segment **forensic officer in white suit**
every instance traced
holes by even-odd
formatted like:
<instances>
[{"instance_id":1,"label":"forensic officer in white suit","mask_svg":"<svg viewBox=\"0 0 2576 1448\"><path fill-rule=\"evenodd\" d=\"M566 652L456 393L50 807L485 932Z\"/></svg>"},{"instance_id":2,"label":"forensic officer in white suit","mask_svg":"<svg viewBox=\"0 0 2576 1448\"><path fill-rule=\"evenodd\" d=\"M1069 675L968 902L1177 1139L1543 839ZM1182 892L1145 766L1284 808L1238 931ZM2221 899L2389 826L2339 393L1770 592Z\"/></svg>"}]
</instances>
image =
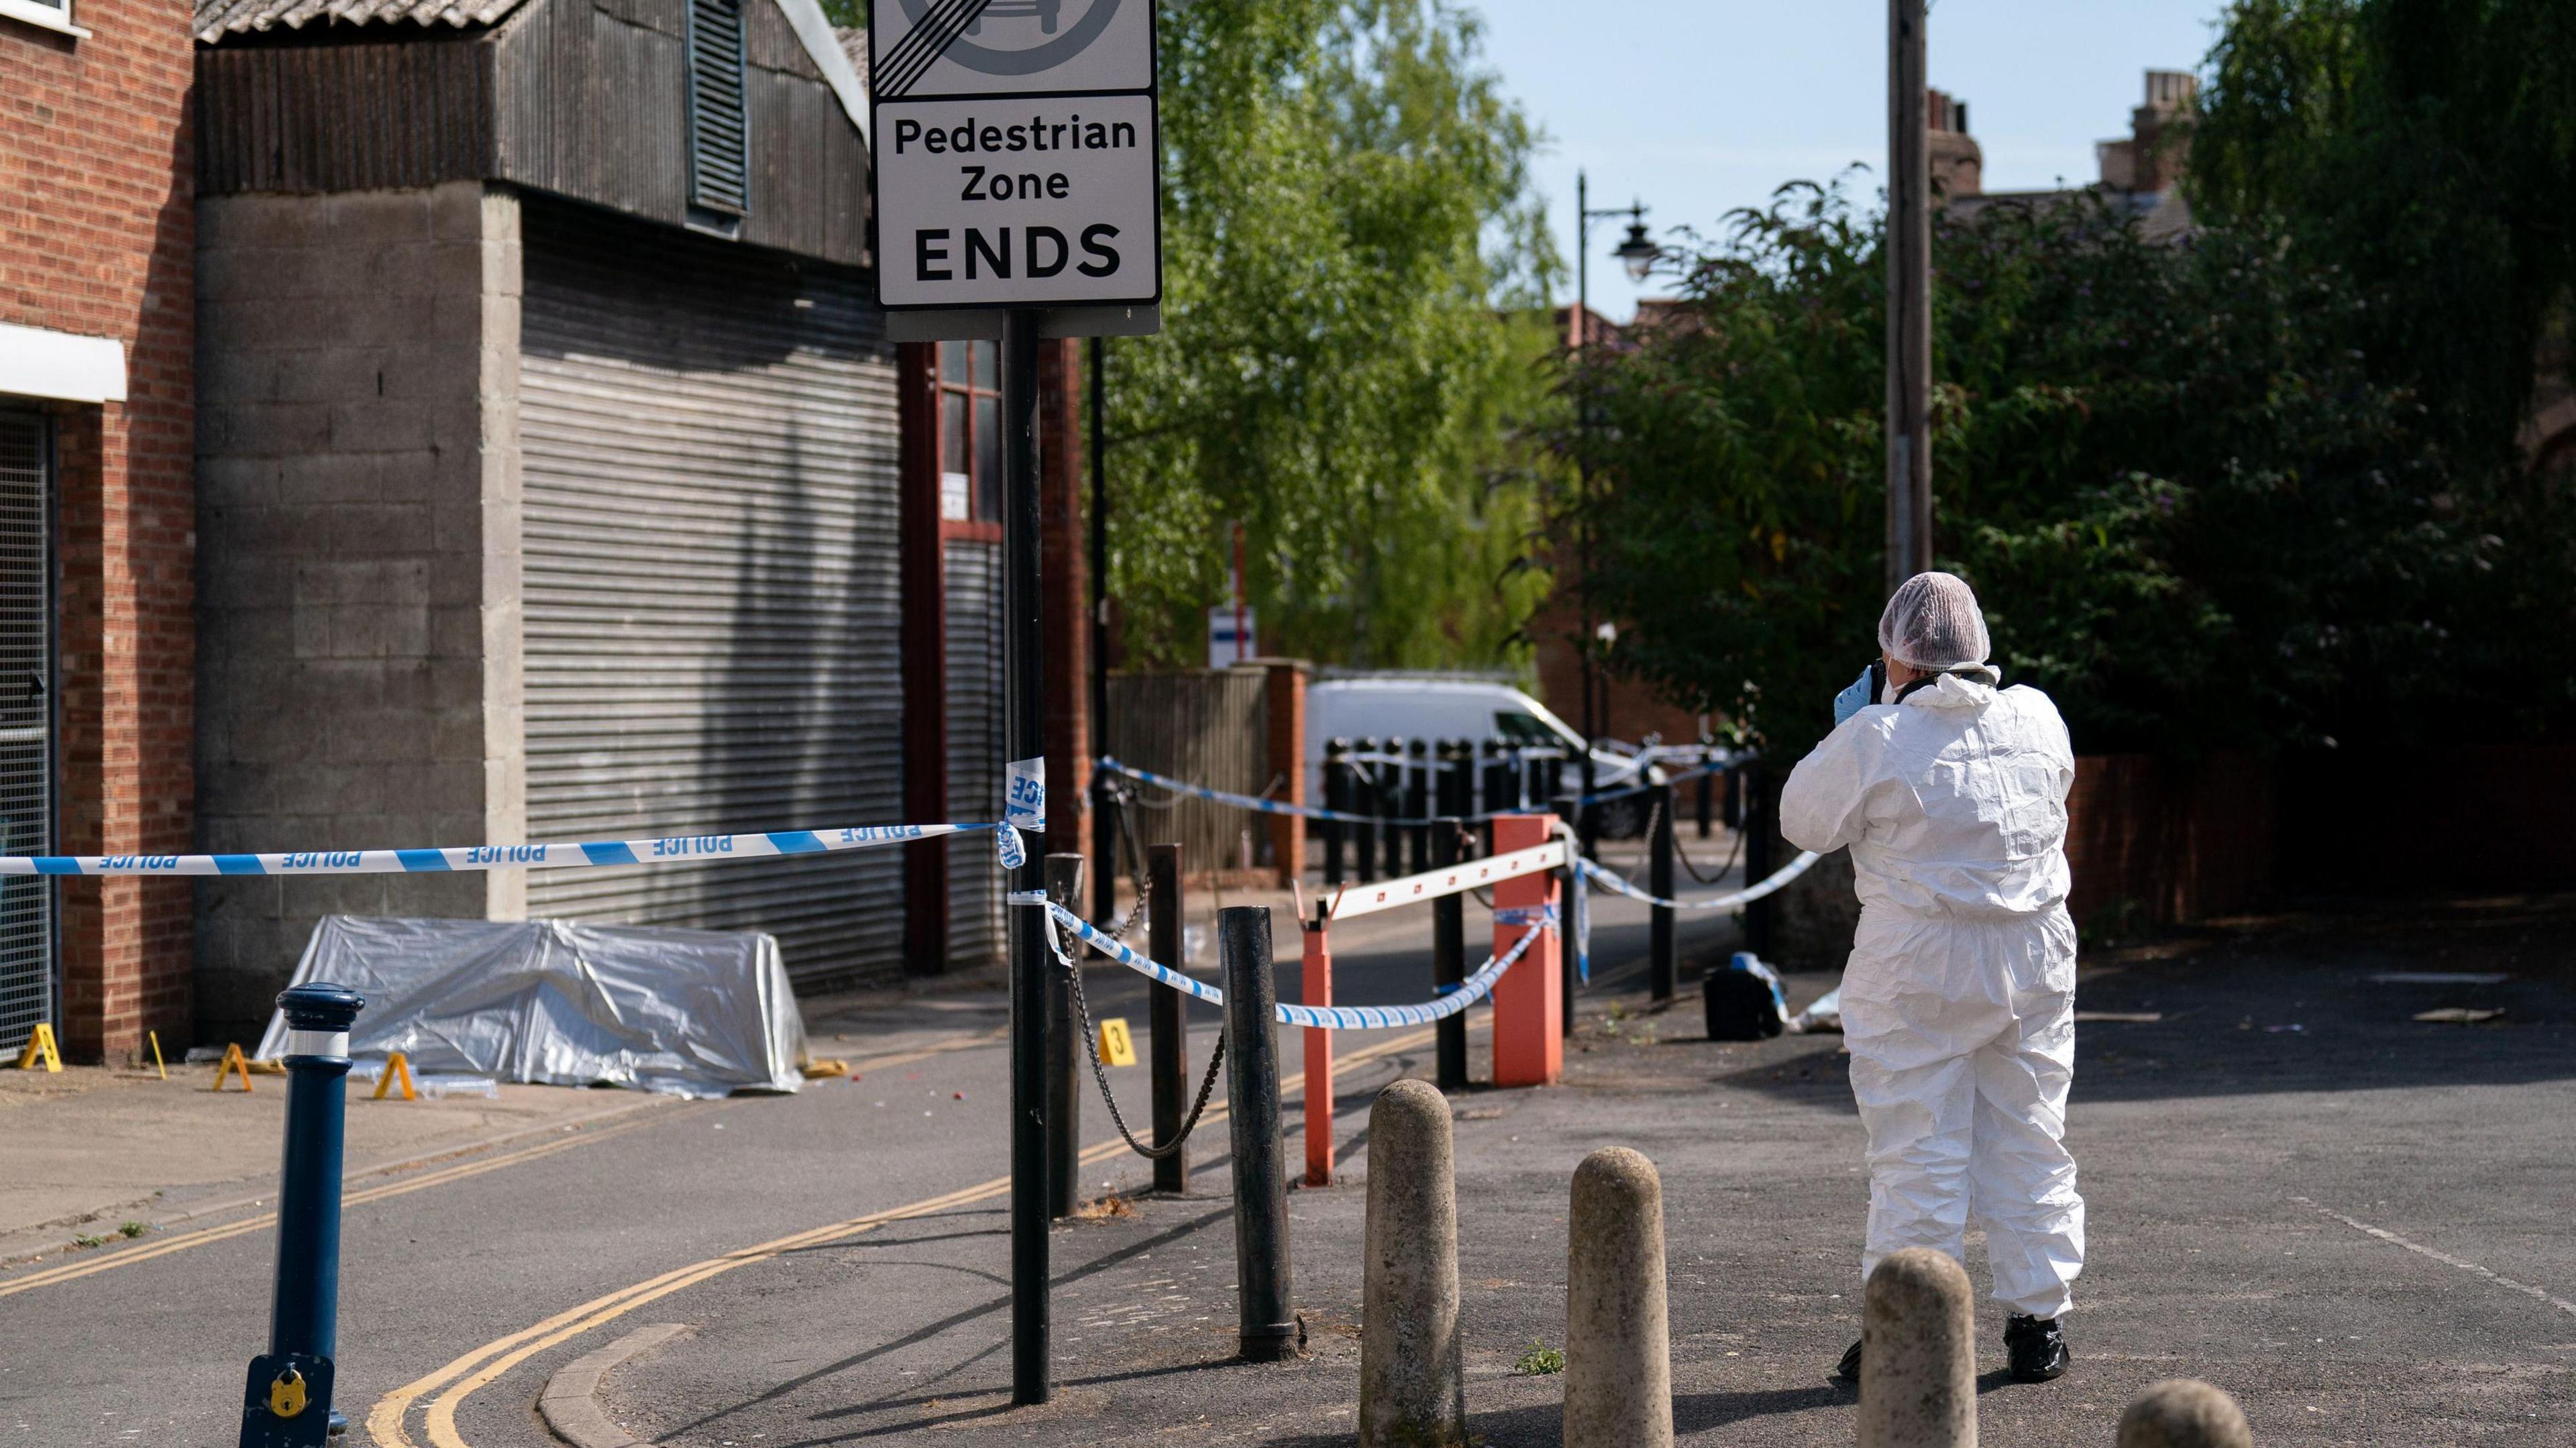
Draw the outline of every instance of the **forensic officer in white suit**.
<instances>
[{"instance_id":1,"label":"forensic officer in white suit","mask_svg":"<svg viewBox=\"0 0 2576 1448\"><path fill-rule=\"evenodd\" d=\"M1793 771L1780 801L1781 833L1808 851L1850 847L1862 913L1840 992L1852 1086L1867 1134L1871 1192L1862 1278L1892 1251L1926 1246L1960 1257L1971 1218L1985 1231L1996 1299L2010 1312L2005 1337L2013 1378L2032 1383L2061 1376L2070 1361L2060 1324L2084 1256L2084 1206L2063 1136L2074 1052L2075 931L2067 910L2066 803L2075 770L2067 730L2048 696L2028 686L2000 688L1980 607L1965 580L1937 571L1909 578L1889 601L1878 628L1886 682L1875 699L1869 673L1836 701L1837 727ZM1837 1374L1857 1381L1862 1346L1854 1343Z\"/></svg>"}]
</instances>

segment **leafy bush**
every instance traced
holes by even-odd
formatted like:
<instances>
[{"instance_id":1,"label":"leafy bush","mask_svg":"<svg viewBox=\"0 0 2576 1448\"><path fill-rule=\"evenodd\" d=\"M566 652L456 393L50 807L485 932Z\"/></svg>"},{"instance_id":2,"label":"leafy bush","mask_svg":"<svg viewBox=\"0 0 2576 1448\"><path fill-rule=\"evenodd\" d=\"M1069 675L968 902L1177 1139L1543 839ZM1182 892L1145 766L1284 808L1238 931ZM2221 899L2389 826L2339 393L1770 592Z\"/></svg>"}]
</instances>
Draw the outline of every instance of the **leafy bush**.
<instances>
[{"instance_id":1,"label":"leafy bush","mask_svg":"<svg viewBox=\"0 0 2576 1448\"><path fill-rule=\"evenodd\" d=\"M2153 245L2108 201L2081 198L1956 210L1935 222L1935 558L1979 587L2003 671L2053 694L2085 752L2254 747L2419 733L2459 719L2447 657L2505 547L2483 492L2428 431L2413 393L2373 377L2354 341L2370 310L2344 273L2302 260L2262 227L2207 231L2179 245ZM1883 582L1883 269L1875 226L1858 219L1842 187L1799 183L1686 261L1676 315L1631 346L1582 358L1570 387L1591 424L1559 436L1602 482L1569 510L1593 525L1595 597L1623 626L1611 661L1693 706L1723 710L1772 751L1794 757L1830 726L1830 700L1872 655ZM2564 499L2529 519L2522 546L2568 558Z\"/></svg>"}]
</instances>

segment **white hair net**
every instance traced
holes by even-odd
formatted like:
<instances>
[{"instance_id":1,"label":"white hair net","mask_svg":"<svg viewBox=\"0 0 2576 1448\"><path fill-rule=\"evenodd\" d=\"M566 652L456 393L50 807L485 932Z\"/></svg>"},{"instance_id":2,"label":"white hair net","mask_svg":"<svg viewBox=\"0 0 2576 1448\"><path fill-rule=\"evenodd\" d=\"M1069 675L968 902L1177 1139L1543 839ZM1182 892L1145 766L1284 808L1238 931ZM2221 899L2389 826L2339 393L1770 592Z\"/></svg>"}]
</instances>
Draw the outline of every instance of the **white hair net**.
<instances>
[{"instance_id":1,"label":"white hair net","mask_svg":"<svg viewBox=\"0 0 2576 1448\"><path fill-rule=\"evenodd\" d=\"M1900 585L1887 604L1878 627L1878 642L1889 657L1914 669L1934 672L1986 662L1990 652L1990 638L1978 602L1966 581L1948 572L1927 572L1913 576Z\"/></svg>"}]
</instances>

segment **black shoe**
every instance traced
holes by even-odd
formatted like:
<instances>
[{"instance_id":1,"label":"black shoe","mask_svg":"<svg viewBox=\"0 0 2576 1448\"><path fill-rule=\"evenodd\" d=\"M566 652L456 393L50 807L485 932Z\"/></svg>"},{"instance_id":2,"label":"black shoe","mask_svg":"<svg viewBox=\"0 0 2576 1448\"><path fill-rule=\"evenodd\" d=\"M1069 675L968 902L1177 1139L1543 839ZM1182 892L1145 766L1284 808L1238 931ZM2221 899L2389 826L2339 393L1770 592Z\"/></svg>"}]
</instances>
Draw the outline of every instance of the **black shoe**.
<instances>
[{"instance_id":1,"label":"black shoe","mask_svg":"<svg viewBox=\"0 0 2576 1448\"><path fill-rule=\"evenodd\" d=\"M2072 1358L2056 1319L2037 1319L2028 1315L2014 1314L2008 1317L2004 1337L2009 1359L2009 1375L2015 1382L2036 1383L2054 1380L2066 1373Z\"/></svg>"},{"instance_id":2,"label":"black shoe","mask_svg":"<svg viewBox=\"0 0 2576 1448\"><path fill-rule=\"evenodd\" d=\"M1856 1384L1860 1381L1863 1343L1856 1340L1841 1358L1832 1376L1839 1381Z\"/></svg>"}]
</instances>

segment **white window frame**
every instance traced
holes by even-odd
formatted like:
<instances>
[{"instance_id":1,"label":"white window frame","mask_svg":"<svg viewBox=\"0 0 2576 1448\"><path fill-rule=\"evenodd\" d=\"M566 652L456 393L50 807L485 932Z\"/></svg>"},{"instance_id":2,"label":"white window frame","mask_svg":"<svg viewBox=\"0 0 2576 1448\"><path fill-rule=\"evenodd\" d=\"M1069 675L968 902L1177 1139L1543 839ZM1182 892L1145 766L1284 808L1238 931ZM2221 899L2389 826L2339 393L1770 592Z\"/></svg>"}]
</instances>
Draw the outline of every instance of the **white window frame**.
<instances>
[{"instance_id":1,"label":"white window frame","mask_svg":"<svg viewBox=\"0 0 2576 1448\"><path fill-rule=\"evenodd\" d=\"M63 0L59 6L40 3L36 0L0 0L0 16L40 28L76 38L87 38L93 33L73 22L72 0Z\"/></svg>"}]
</instances>

